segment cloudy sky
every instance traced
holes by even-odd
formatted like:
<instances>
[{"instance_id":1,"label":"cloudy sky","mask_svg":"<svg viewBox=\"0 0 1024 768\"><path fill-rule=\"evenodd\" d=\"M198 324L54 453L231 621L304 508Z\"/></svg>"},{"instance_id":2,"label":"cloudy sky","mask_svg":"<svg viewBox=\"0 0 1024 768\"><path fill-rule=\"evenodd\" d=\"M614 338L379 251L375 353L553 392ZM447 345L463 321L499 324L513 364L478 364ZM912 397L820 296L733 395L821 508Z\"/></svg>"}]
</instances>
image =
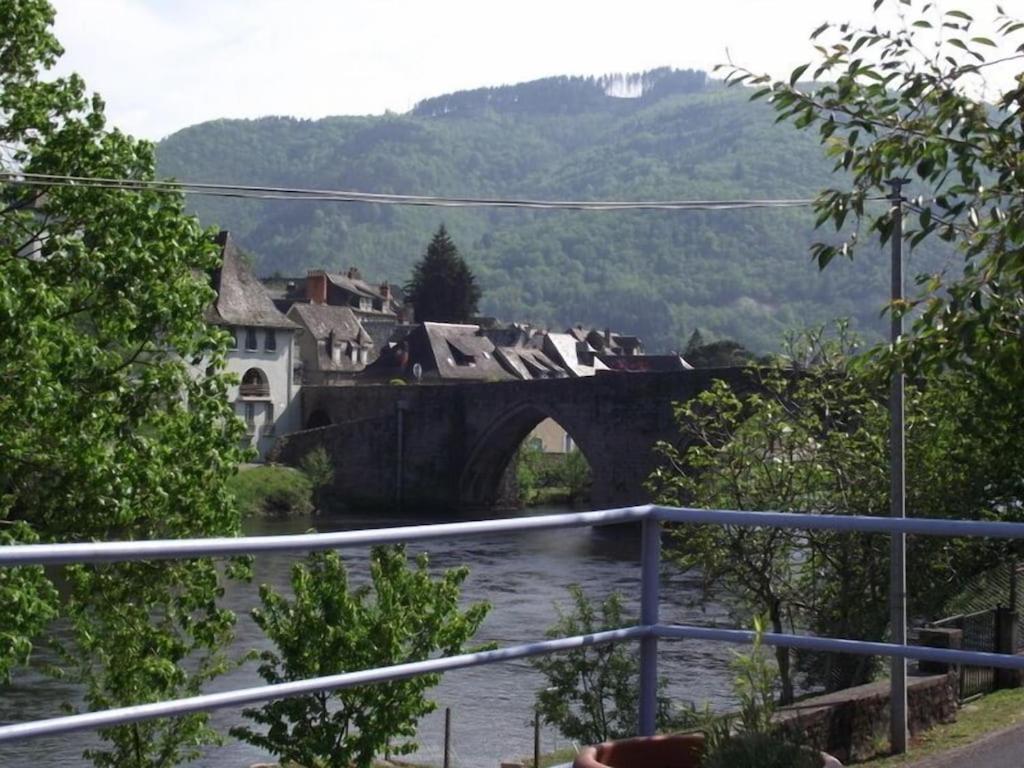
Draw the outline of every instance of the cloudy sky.
<instances>
[{"instance_id":1,"label":"cloudy sky","mask_svg":"<svg viewBox=\"0 0 1024 768\"><path fill-rule=\"evenodd\" d=\"M190 124L221 117L256 117L273 114L314 118L326 115L402 112L421 99L458 89L517 82L555 74L593 74L636 71L661 66L710 68L730 56L735 63L782 75L812 56L807 34L823 20L865 22L871 18L871 0L548 0L187 0L53 0L57 10L56 32L67 51L58 71L78 71L106 99L111 122L136 135L156 140ZM989 4L983 0L961 0L956 7Z\"/></svg>"}]
</instances>

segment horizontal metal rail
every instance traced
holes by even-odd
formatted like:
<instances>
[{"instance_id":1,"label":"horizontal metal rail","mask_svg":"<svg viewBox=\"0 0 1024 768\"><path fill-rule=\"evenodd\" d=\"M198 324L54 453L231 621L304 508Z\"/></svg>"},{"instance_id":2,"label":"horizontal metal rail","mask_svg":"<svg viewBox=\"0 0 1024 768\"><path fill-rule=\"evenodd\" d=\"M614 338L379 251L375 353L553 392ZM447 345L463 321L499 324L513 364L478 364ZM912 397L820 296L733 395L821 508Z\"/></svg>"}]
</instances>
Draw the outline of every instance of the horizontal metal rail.
<instances>
[{"instance_id":1,"label":"horizontal metal rail","mask_svg":"<svg viewBox=\"0 0 1024 768\"><path fill-rule=\"evenodd\" d=\"M830 530L867 533L901 533L956 537L1024 538L1024 524L993 522L691 509L648 505L590 512L433 525L408 526L330 533L277 536L0 546L0 567L232 556L285 551L308 551L421 541L496 533L594 526L645 521ZM298 681L249 688L29 722L0 726L0 743L244 705L326 690L333 690L494 663L614 642L643 639L699 639L719 642L750 643L756 634L746 630L661 624L655 623L567 638L556 639ZM1024 657L833 638L768 633L763 636L764 643L814 651L902 657L955 664L1024 669Z\"/></svg>"},{"instance_id":2,"label":"horizontal metal rail","mask_svg":"<svg viewBox=\"0 0 1024 768\"><path fill-rule=\"evenodd\" d=\"M952 664L960 664L1024 670L1024 656L985 652L956 650L923 646L893 644L873 641L863 641L826 637L768 633L764 633L761 640L764 644L818 652L864 655L879 655ZM754 631L681 625L657 625L651 629L657 637L665 639L694 639L741 644L752 643L756 635Z\"/></svg>"},{"instance_id":3,"label":"horizontal metal rail","mask_svg":"<svg viewBox=\"0 0 1024 768\"><path fill-rule=\"evenodd\" d=\"M635 626L626 628L458 655L284 683L254 687L179 699L15 724L0 726L0 743L126 724L162 717L177 716L251 704L313 693L324 690L334 690L495 663L597 645L636 639L650 634L652 628Z\"/></svg>"},{"instance_id":4,"label":"horizontal metal rail","mask_svg":"<svg viewBox=\"0 0 1024 768\"><path fill-rule=\"evenodd\" d=\"M587 512L454 523L394 527L329 533L267 536L17 545L0 546L0 566L46 565L230 556L288 551L308 551L388 544L497 533L595 526L639 522L649 517L666 522L803 529L822 529L851 532L878 533L896 533L956 537L1024 538L1024 523L860 516L823 515L806 513L759 512L642 506Z\"/></svg>"},{"instance_id":5,"label":"horizontal metal rail","mask_svg":"<svg viewBox=\"0 0 1024 768\"><path fill-rule=\"evenodd\" d=\"M873 516L854 516L783 512L718 510L651 506L651 513L654 518L666 522L725 525L752 527L766 527L870 533L899 533L946 537L981 537L1007 539L1024 538L1024 523L952 520L929 518L897 518Z\"/></svg>"},{"instance_id":6,"label":"horizontal metal rail","mask_svg":"<svg viewBox=\"0 0 1024 768\"><path fill-rule=\"evenodd\" d=\"M597 526L641 521L650 515L652 507L647 505L627 508L598 511L441 524L402 526L330 533L240 537L17 545L0 546L0 567L81 563L117 562L204 557L226 557L273 552L310 551L390 544L499 533Z\"/></svg>"}]
</instances>

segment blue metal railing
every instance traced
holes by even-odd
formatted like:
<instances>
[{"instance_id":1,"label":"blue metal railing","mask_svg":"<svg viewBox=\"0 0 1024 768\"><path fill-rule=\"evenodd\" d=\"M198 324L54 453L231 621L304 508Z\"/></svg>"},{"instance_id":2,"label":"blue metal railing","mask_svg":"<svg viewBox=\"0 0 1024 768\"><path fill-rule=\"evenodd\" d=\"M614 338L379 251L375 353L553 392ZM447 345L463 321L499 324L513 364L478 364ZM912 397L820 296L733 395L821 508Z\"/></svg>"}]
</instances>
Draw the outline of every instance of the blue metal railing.
<instances>
[{"instance_id":1,"label":"blue metal railing","mask_svg":"<svg viewBox=\"0 0 1024 768\"><path fill-rule=\"evenodd\" d=\"M642 523L640 624L633 627L517 645L498 649L303 680L0 726L0 743L111 726L157 718L246 705L264 701L494 663L606 643L639 640L641 652L639 734L653 734L656 708L658 639L697 639L734 643L751 643L755 633L744 630L661 624L659 620L659 572L662 523L731 525L876 533L900 533L954 537L1024 538L1024 524L911 518L891 518L673 508L644 506L569 514L328 533L279 536L0 546L0 567L148 560L348 548L507 532L582 527L635 522ZM1024 670L1024 657L835 638L767 633L763 639L766 644L816 651L893 657Z\"/></svg>"}]
</instances>

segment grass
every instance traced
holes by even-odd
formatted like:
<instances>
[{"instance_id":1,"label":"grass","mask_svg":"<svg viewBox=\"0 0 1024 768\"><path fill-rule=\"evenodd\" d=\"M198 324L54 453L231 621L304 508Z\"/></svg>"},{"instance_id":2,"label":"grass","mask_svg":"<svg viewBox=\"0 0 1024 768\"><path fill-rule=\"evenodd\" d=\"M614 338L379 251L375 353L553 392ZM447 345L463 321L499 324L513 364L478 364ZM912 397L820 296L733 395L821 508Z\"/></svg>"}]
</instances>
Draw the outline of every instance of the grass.
<instances>
[{"instance_id":1,"label":"grass","mask_svg":"<svg viewBox=\"0 0 1024 768\"><path fill-rule=\"evenodd\" d=\"M264 465L251 468L241 468L239 472L229 480L228 487L235 497L243 516L285 516L291 514L309 514L312 510L310 481L303 472L289 467Z\"/></svg>"},{"instance_id":2,"label":"grass","mask_svg":"<svg viewBox=\"0 0 1024 768\"><path fill-rule=\"evenodd\" d=\"M959 711L957 722L936 726L913 740L910 749L907 754L878 758L857 765L867 768L886 768L908 764L930 755L955 749L969 744L990 733L1024 722L1024 688L995 691L966 705Z\"/></svg>"}]
</instances>

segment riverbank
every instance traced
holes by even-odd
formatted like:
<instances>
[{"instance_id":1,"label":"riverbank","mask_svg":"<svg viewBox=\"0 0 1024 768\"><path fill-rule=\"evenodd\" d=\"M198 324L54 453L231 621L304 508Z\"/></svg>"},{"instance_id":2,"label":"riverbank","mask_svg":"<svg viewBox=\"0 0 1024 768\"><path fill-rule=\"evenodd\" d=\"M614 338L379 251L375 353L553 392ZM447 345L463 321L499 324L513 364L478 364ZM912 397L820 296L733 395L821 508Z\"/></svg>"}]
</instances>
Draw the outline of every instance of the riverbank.
<instances>
[{"instance_id":1,"label":"riverbank","mask_svg":"<svg viewBox=\"0 0 1024 768\"><path fill-rule=\"evenodd\" d=\"M268 464L264 465L242 465L237 473L227 483L228 489L234 496L243 517L278 517L310 515L313 511L312 498L312 483L305 473L300 470L289 467Z\"/></svg>"}]
</instances>

